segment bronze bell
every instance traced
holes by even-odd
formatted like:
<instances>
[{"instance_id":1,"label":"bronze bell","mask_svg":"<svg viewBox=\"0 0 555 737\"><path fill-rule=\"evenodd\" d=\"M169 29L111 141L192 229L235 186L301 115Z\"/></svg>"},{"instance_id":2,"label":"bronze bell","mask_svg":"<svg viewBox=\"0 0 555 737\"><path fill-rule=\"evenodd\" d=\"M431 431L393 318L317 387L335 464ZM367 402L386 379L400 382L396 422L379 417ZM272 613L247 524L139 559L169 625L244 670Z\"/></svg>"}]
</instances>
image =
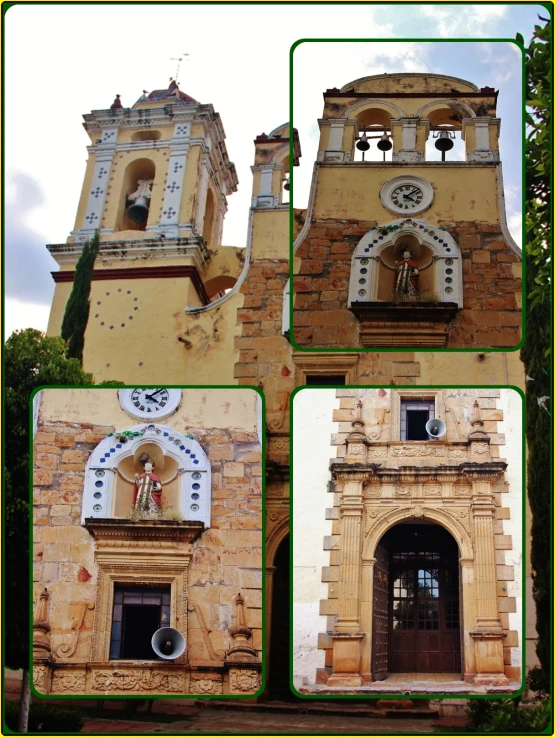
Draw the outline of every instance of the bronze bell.
<instances>
[{"instance_id":1,"label":"bronze bell","mask_svg":"<svg viewBox=\"0 0 555 737\"><path fill-rule=\"evenodd\" d=\"M435 143L435 146L439 151L444 152L448 151L452 149L454 145L453 141L451 139L449 131L445 130L442 130L439 135Z\"/></svg>"},{"instance_id":2,"label":"bronze bell","mask_svg":"<svg viewBox=\"0 0 555 737\"><path fill-rule=\"evenodd\" d=\"M380 139L377 144L378 149L384 152L391 150L392 146L392 143L387 133L385 131L383 135Z\"/></svg>"},{"instance_id":3,"label":"bronze bell","mask_svg":"<svg viewBox=\"0 0 555 737\"><path fill-rule=\"evenodd\" d=\"M149 200L145 197L139 196L132 205L129 206L126 213L129 219L133 222L141 226L145 225L148 219L149 207Z\"/></svg>"},{"instance_id":4,"label":"bronze bell","mask_svg":"<svg viewBox=\"0 0 555 737\"><path fill-rule=\"evenodd\" d=\"M361 151L365 152L366 151L370 148L370 144L368 143L366 133L364 132L362 136L358 141L356 144L356 148Z\"/></svg>"}]
</instances>

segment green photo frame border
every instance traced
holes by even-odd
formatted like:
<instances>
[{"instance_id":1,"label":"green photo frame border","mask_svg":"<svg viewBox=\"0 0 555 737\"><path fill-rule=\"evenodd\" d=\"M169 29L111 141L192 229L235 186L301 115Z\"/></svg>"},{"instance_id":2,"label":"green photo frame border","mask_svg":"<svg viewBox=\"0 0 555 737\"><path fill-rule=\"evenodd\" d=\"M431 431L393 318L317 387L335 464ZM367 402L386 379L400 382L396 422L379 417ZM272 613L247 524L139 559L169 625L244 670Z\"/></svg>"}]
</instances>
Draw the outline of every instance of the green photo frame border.
<instances>
[{"instance_id":1,"label":"green photo frame border","mask_svg":"<svg viewBox=\"0 0 555 737\"><path fill-rule=\"evenodd\" d=\"M373 694L365 693L341 694L301 694L294 685L294 639L292 635L290 643L290 689L295 696L306 701L367 699L369 702L381 699L397 700L407 698L420 700L441 699L482 699L489 700L512 699L521 697L526 687L526 567L527 563L526 506L527 497L526 490L526 408L524 392L518 387L513 385L413 385L389 385L378 384L374 385L352 385L304 386L298 387L291 393L290 416L290 519L294 521L294 498L295 500L293 465L295 452L294 439L295 435L294 426L295 417L294 399L298 393L308 389L313 391L332 390L361 390L372 389L401 390L405 389L426 391L430 390L469 389L514 390L521 398L521 421L522 443L521 448L522 470L522 520L521 524L522 540L522 572L521 589L522 593L521 668L521 686L517 691L505 694L466 694L462 693L452 694L412 694L408 695L380 693ZM293 614L294 598L293 593L294 571L294 525L292 522L290 533L290 610L291 633L294 633L294 618Z\"/></svg>"},{"instance_id":2,"label":"green photo frame border","mask_svg":"<svg viewBox=\"0 0 555 737\"><path fill-rule=\"evenodd\" d=\"M34 409L33 404L35 396L43 390L107 390L116 391L133 387L123 384L119 386L82 385L47 385L36 388L31 394L29 404L29 479L30 501L29 516L29 549L28 572L29 598L29 657L30 689L32 696L45 702L62 700L66 701L81 700L96 701L100 699L110 701L174 699L184 701L199 700L240 700L257 698L263 694L267 685L267 639L266 622L267 618L266 605L266 496L267 444L265 419L266 413L266 398L261 388L251 385L163 385L168 389L195 390L253 390L259 397L262 403L258 413L257 422L262 418L260 430L261 442L262 487L261 568L262 583L261 588L262 604L261 608L262 626L261 686L254 694L219 694L215 695L183 694L162 694L158 695L130 694L42 694L35 689L32 678L33 668L33 488L34 435L33 430ZM158 385L150 384L141 385L141 388L158 388ZM7 635L5 626L2 635Z\"/></svg>"},{"instance_id":3,"label":"green photo frame border","mask_svg":"<svg viewBox=\"0 0 555 737\"><path fill-rule=\"evenodd\" d=\"M521 280L522 305L521 338L515 347L487 348L463 348L395 347L391 348L373 347L309 347L299 345L294 338L294 281L296 274L294 274L294 208L293 204L294 194L294 167L291 165L289 180L290 185L289 224L290 253L289 268L290 290L289 308L290 342L294 349L304 353L369 353L373 352L454 353L464 352L477 353L506 353L518 351L523 347L526 339L527 298L526 277L527 273L526 252L526 243L521 248L522 275ZM477 39L465 38L346 38L304 38L297 41L291 46L289 56L290 94L289 101L289 111L290 129L294 129L294 50L303 43L328 43L332 42L351 43L462 43L511 43L517 46L521 53L522 89L522 106L521 117L522 127L521 150L522 179L521 184L521 204L523 217L526 211L526 61L524 45L518 39L502 38L493 39L489 38ZM290 162L294 157L294 150L293 136L290 134ZM460 7L470 3L464 2L456 5ZM527 233L523 227L523 241Z\"/></svg>"}]
</instances>

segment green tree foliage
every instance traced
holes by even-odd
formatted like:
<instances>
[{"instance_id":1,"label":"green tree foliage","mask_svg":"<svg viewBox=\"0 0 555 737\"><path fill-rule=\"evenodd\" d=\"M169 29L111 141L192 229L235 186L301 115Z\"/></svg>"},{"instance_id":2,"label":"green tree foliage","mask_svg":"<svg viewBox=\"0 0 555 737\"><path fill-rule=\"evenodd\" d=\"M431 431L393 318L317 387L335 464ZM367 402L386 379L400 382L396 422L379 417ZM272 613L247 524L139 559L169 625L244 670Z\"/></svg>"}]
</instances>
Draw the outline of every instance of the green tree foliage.
<instances>
[{"instance_id":1,"label":"green tree foliage","mask_svg":"<svg viewBox=\"0 0 555 737\"><path fill-rule=\"evenodd\" d=\"M526 182L527 202L526 225L526 252L528 308L525 345L520 353L527 377L526 414L526 432L528 448L528 496L532 514L531 535L531 563L533 571L533 593L536 605L537 653L543 672L548 675L551 671L551 637L550 596L551 580L550 541L551 496L549 478L551 463L550 415L552 403L549 399L551 384L549 350L550 341L551 243L550 149L551 135L551 24L547 21L545 27L536 26L530 45L525 51L527 75L527 109Z\"/></svg>"},{"instance_id":2,"label":"green tree foliage","mask_svg":"<svg viewBox=\"0 0 555 737\"><path fill-rule=\"evenodd\" d=\"M13 333L6 342L4 356L4 401L5 417L4 450L4 543L5 587L4 610L6 617L5 627L9 635L5 640L4 656L7 667L28 669L29 643L29 592L26 582L29 548L29 501L30 491L29 476L30 404L31 393L38 387L46 385L89 385L94 383L92 375L83 371L78 360L66 357L66 343L59 337L46 337L39 330L29 329Z\"/></svg>"},{"instance_id":3,"label":"green tree foliage","mask_svg":"<svg viewBox=\"0 0 555 737\"><path fill-rule=\"evenodd\" d=\"M95 262L99 247L99 233L97 229L92 239L84 244L82 252L76 266L73 287L67 303L61 329L61 335L67 344L67 358L76 358L82 366L86 326L89 318L91 281Z\"/></svg>"},{"instance_id":4,"label":"green tree foliage","mask_svg":"<svg viewBox=\"0 0 555 737\"><path fill-rule=\"evenodd\" d=\"M533 278L528 295L531 307L549 300L551 285L551 213L552 209L550 192L551 174L551 156L550 147L552 132L552 102L551 98L552 92L552 27L549 21L543 26L535 26L534 34L528 47L525 51L526 69L526 119L527 133L526 156L526 189L527 201L526 224L526 251L528 263L532 262L535 267ZM522 36L517 36L518 40L522 42Z\"/></svg>"}]
</instances>

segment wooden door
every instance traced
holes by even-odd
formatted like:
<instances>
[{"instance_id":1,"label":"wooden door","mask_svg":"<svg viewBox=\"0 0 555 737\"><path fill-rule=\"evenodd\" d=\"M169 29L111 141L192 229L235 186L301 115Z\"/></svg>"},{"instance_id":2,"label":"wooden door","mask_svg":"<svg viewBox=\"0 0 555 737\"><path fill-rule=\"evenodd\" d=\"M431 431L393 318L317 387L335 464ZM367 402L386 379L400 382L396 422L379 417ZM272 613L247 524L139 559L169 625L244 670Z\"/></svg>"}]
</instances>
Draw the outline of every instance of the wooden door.
<instances>
[{"instance_id":1,"label":"wooden door","mask_svg":"<svg viewBox=\"0 0 555 737\"><path fill-rule=\"evenodd\" d=\"M429 544L423 550L398 550L392 553L390 565L389 615L390 637L389 668L391 672L411 673L444 672L460 672L460 656L458 558L440 545L436 551L431 551Z\"/></svg>"},{"instance_id":2,"label":"wooden door","mask_svg":"<svg viewBox=\"0 0 555 737\"><path fill-rule=\"evenodd\" d=\"M380 542L375 553L376 562L374 567L372 648L372 674L373 680L383 680L388 676L389 640L389 565L390 554L386 546Z\"/></svg>"}]
</instances>

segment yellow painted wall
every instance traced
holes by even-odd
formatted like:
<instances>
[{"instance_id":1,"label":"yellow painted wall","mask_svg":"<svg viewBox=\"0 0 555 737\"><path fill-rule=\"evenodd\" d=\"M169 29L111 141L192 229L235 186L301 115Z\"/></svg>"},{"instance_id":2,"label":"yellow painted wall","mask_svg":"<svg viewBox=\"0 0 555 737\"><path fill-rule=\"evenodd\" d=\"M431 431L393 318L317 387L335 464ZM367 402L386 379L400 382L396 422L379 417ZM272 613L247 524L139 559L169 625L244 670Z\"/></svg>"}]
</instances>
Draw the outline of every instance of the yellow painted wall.
<instances>
[{"instance_id":1,"label":"yellow painted wall","mask_svg":"<svg viewBox=\"0 0 555 737\"><path fill-rule=\"evenodd\" d=\"M387 210L382 206L379 194L383 185L392 178L401 174L422 176L434 186L434 200L430 209L414 216L436 224L441 220L476 221L499 225L499 218L496 169L467 165L456 167L443 164L434 167L429 164L404 166L394 169L389 165L385 168L350 163L344 166L323 166L318 168L318 180L313 215L315 219L344 218L367 220L377 220L379 224L388 222L400 217Z\"/></svg>"},{"instance_id":2,"label":"yellow painted wall","mask_svg":"<svg viewBox=\"0 0 555 737\"><path fill-rule=\"evenodd\" d=\"M183 185L183 192L180 209L179 222L193 222L198 193L200 174L200 146L191 146L187 156L187 161Z\"/></svg>"},{"instance_id":3,"label":"yellow painted wall","mask_svg":"<svg viewBox=\"0 0 555 737\"><path fill-rule=\"evenodd\" d=\"M177 431L185 433L189 427L234 428L249 432L256 432L258 421L257 408L258 394L250 388L237 387L233 389L184 389L181 402L175 413L158 422L173 428ZM115 389L108 388L78 389L63 389L43 389L40 400L40 416L42 422L73 422L114 427L118 432L139 425L144 425L146 421L131 417L122 409Z\"/></svg>"},{"instance_id":4,"label":"yellow painted wall","mask_svg":"<svg viewBox=\"0 0 555 737\"><path fill-rule=\"evenodd\" d=\"M419 385L446 385L450 386L465 385L510 385L525 389L525 380L523 366L520 360L518 351L508 353L494 352L489 353L445 352L438 351L434 353L423 353L415 354L415 360L420 362L420 375L415 382Z\"/></svg>"},{"instance_id":5,"label":"yellow painted wall","mask_svg":"<svg viewBox=\"0 0 555 737\"><path fill-rule=\"evenodd\" d=\"M253 217L252 249L251 260L260 259L289 259L289 208L281 210L259 210L254 212Z\"/></svg>"}]
</instances>

